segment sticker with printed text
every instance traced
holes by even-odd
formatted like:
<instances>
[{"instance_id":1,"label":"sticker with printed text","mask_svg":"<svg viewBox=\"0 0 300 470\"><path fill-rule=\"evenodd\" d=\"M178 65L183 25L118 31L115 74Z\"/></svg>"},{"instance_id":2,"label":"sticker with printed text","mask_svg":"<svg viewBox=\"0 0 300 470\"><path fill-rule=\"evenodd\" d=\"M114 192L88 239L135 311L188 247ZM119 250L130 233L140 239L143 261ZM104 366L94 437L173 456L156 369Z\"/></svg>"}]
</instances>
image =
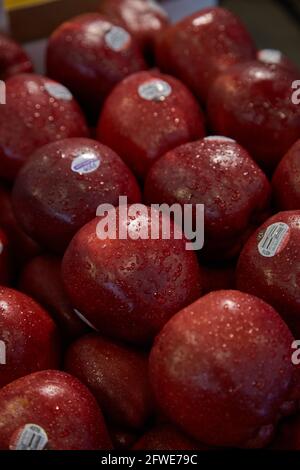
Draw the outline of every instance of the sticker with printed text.
<instances>
[{"instance_id":1,"label":"sticker with printed text","mask_svg":"<svg viewBox=\"0 0 300 470\"><path fill-rule=\"evenodd\" d=\"M91 152L86 152L75 158L72 162L71 167L72 171L81 174L79 175L87 174L91 173L95 171L99 168L101 162L98 156Z\"/></svg>"},{"instance_id":2,"label":"sticker with printed text","mask_svg":"<svg viewBox=\"0 0 300 470\"><path fill-rule=\"evenodd\" d=\"M258 250L261 255L265 257L272 257L276 255L282 251L285 247L287 243L289 238L289 234L290 230L288 225L282 222L278 222L269 226L266 230L263 237L258 245Z\"/></svg>"}]
</instances>

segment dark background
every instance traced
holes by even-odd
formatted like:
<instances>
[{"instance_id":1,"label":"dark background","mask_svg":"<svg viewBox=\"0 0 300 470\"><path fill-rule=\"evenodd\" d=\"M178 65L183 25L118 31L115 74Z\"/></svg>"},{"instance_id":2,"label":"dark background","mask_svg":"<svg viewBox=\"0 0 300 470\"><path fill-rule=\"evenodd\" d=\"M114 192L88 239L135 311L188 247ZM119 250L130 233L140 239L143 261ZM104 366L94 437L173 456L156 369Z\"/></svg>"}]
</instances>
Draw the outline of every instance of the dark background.
<instances>
[{"instance_id":1,"label":"dark background","mask_svg":"<svg viewBox=\"0 0 300 470\"><path fill-rule=\"evenodd\" d=\"M300 66L300 0L221 0L220 5L228 8L242 18L255 38L257 43L260 48L271 48L279 49Z\"/></svg>"}]
</instances>

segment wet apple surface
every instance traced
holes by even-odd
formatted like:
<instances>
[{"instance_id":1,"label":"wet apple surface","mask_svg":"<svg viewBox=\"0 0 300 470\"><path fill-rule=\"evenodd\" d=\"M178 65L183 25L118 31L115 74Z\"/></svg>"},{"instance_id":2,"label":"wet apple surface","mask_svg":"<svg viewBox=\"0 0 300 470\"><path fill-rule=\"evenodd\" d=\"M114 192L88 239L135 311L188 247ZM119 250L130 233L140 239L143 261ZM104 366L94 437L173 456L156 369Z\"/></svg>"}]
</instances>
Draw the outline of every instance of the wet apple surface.
<instances>
[{"instance_id":1,"label":"wet apple surface","mask_svg":"<svg viewBox=\"0 0 300 470\"><path fill-rule=\"evenodd\" d=\"M67 352L65 364L66 370L87 385L96 398L108 421L128 429L143 429L152 413L153 403L148 376L148 364L146 355L126 346L113 342L95 334L91 334L81 338L71 345Z\"/></svg>"},{"instance_id":2,"label":"wet apple surface","mask_svg":"<svg viewBox=\"0 0 300 470\"><path fill-rule=\"evenodd\" d=\"M113 91L106 101L100 116L97 133L98 139L116 151L140 178L144 178L154 161L167 151L183 143L205 136L204 118L198 104L190 92L184 85L174 78L154 71L135 74L122 81Z\"/></svg>"},{"instance_id":3,"label":"wet apple surface","mask_svg":"<svg viewBox=\"0 0 300 470\"><path fill-rule=\"evenodd\" d=\"M30 59L27 54L21 46L15 41L10 37L0 32L0 79L5 80L14 75L25 73L31 73L33 70L33 66Z\"/></svg>"},{"instance_id":4,"label":"wet apple surface","mask_svg":"<svg viewBox=\"0 0 300 470\"><path fill-rule=\"evenodd\" d=\"M175 239L174 226L167 216L160 214L156 217L152 215L150 208L142 205L133 215L129 213L130 206L117 208L116 215L117 235L106 238L104 231L107 224L106 218L99 217L82 228L73 239L64 256L62 270L65 287L74 307L99 331L112 337L135 343L147 344L173 314L200 296L203 282L195 253L186 249L186 241L181 235L181 239ZM170 239L156 238L138 239L140 233L154 229L163 230L163 223L170 224ZM119 233L126 231L125 239L119 238ZM99 220L105 227L99 229ZM177 232L181 233L178 226Z\"/></svg>"},{"instance_id":5,"label":"wet apple surface","mask_svg":"<svg viewBox=\"0 0 300 470\"><path fill-rule=\"evenodd\" d=\"M47 54L47 71L49 76L67 86L84 106L88 110L97 114L104 99L116 84L128 75L147 68L138 44L128 31L123 28L118 24L111 22L108 18L96 13L82 15L71 19L61 25L52 35L49 40Z\"/></svg>"},{"instance_id":6,"label":"wet apple surface","mask_svg":"<svg viewBox=\"0 0 300 470\"><path fill-rule=\"evenodd\" d=\"M158 403L171 420L193 437L206 444L222 446L247 447L263 447L271 440L279 416L293 410L292 396L295 376L290 354L293 337L285 323L273 308L258 298L241 292L224 290L208 294L177 314L167 323L158 336L150 355L150 376Z\"/></svg>"},{"instance_id":7,"label":"wet apple surface","mask_svg":"<svg viewBox=\"0 0 300 470\"><path fill-rule=\"evenodd\" d=\"M21 170L17 177L13 190L13 204L16 217L25 231L40 244L49 250L59 253L63 253L74 235L84 225L96 217L97 207L102 204L111 204L115 206L119 205L119 196L127 196L129 203L140 202L140 190L134 177L118 155L107 147L95 141L88 139L74 138L52 143L38 149Z\"/></svg>"},{"instance_id":8,"label":"wet apple surface","mask_svg":"<svg viewBox=\"0 0 300 470\"><path fill-rule=\"evenodd\" d=\"M300 210L300 188L299 184L300 180L300 140L298 140L286 154L277 167L272 180L273 191L275 202L277 209L285 211L292 210Z\"/></svg>"},{"instance_id":9,"label":"wet apple surface","mask_svg":"<svg viewBox=\"0 0 300 470\"><path fill-rule=\"evenodd\" d=\"M167 14L156 1L132 0L103 0L100 5L100 10L103 14L124 25L124 26L137 40L142 48L146 53L153 52L154 47L157 37L169 23Z\"/></svg>"},{"instance_id":10,"label":"wet apple surface","mask_svg":"<svg viewBox=\"0 0 300 470\"><path fill-rule=\"evenodd\" d=\"M111 444L102 414L94 398L87 388L76 379L68 374L54 370L49 370L28 375L13 382L0 390L0 449L7 450L16 443L16 433L29 424L34 424L42 429L46 433L48 440L46 448L50 450L111 450Z\"/></svg>"},{"instance_id":11,"label":"wet apple surface","mask_svg":"<svg viewBox=\"0 0 300 470\"><path fill-rule=\"evenodd\" d=\"M258 296L273 306L282 316L289 325L296 337L300 334L300 223L300 211L287 211L278 213L266 221L249 239L242 250L237 267L237 285L239 289Z\"/></svg>"},{"instance_id":12,"label":"wet apple surface","mask_svg":"<svg viewBox=\"0 0 300 470\"><path fill-rule=\"evenodd\" d=\"M253 59L255 58L256 50L253 40L241 21L229 11L222 8L208 8L197 12L164 30L158 40L156 58L161 69L176 76L189 86L192 91L205 103L209 89L219 74L227 70L231 65Z\"/></svg>"},{"instance_id":13,"label":"wet apple surface","mask_svg":"<svg viewBox=\"0 0 300 470\"><path fill-rule=\"evenodd\" d=\"M58 367L60 362L60 343L57 329L55 323L47 313L34 301L30 297L15 290L0 286L0 339L5 343L5 363L0 365L0 388L16 379L32 372L52 368Z\"/></svg>"},{"instance_id":14,"label":"wet apple surface","mask_svg":"<svg viewBox=\"0 0 300 470\"><path fill-rule=\"evenodd\" d=\"M41 255L32 259L26 264L21 272L19 282L19 289L23 292L31 297L41 304L50 314L59 327L66 345L69 341L85 334L89 330L85 324L78 318L72 307L64 288L61 273L61 260L57 257L49 255Z\"/></svg>"},{"instance_id":15,"label":"wet apple surface","mask_svg":"<svg viewBox=\"0 0 300 470\"><path fill-rule=\"evenodd\" d=\"M292 98L293 90L292 85L299 77L299 72L283 67L279 64L270 64L253 61L233 66L216 79L210 90L208 100L208 113L210 122L214 132L234 138L249 151L251 155L261 166L269 171L273 171L281 159L289 149L300 137L300 106L293 103Z\"/></svg>"},{"instance_id":16,"label":"wet apple surface","mask_svg":"<svg viewBox=\"0 0 300 470\"><path fill-rule=\"evenodd\" d=\"M32 74L20 74L9 79L6 83L6 105L1 107L0 122L0 160L1 164L0 177L12 181L29 156L39 147L47 143L70 137L86 137L88 133L84 117L76 102L69 91L63 86L45 77Z\"/></svg>"},{"instance_id":17,"label":"wet apple surface","mask_svg":"<svg viewBox=\"0 0 300 470\"><path fill-rule=\"evenodd\" d=\"M144 196L146 203L166 203L170 205L177 203L181 205L188 204L204 204L205 208L205 243L200 255L219 260L236 256L241 249L245 240L258 224L268 216L271 189L267 178L245 150L232 140L217 136L212 136L199 141L183 145L169 152L160 158L152 167L146 180Z\"/></svg>"}]
</instances>

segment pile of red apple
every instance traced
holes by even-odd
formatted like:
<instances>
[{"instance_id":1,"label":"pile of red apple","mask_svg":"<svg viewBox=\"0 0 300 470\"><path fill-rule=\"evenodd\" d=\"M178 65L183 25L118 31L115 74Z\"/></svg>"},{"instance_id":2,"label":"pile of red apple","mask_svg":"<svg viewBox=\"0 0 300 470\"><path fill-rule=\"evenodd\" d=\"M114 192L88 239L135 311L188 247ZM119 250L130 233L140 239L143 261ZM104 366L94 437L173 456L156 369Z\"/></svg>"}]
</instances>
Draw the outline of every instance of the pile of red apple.
<instances>
[{"instance_id":1,"label":"pile of red apple","mask_svg":"<svg viewBox=\"0 0 300 470\"><path fill-rule=\"evenodd\" d=\"M159 5L149 0L115 0L101 2L101 11L72 18L55 30L48 41L46 76L34 75L31 61L19 45L6 36L0 36L0 77L6 84L6 102L0 109L0 449L90 450L95 449L201 450L221 448L279 448L300 450L300 367L295 359L295 340L300 340L300 107L292 98L295 82L300 79L298 68L278 50L257 51L253 40L240 20L223 8L205 9L172 25ZM150 204L205 204L205 240L203 250L188 251L182 229L164 213L154 217ZM97 230L104 215L96 217L97 206L105 204L130 231L131 237L99 238ZM170 237L140 238L140 226L160 228L167 221L171 226ZM135 215L124 216L118 197L127 196L128 210L136 205Z\"/></svg>"}]
</instances>

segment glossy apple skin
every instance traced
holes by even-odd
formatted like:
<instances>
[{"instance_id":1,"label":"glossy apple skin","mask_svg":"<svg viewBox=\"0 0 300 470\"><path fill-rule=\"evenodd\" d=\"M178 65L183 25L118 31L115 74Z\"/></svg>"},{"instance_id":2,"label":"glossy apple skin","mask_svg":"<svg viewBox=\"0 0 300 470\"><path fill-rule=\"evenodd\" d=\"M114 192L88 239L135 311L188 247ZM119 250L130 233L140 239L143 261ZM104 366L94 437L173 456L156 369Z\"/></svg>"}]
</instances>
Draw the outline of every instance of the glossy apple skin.
<instances>
[{"instance_id":1,"label":"glossy apple skin","mask_svg":"<svg viewBox=\"0 0 300 470\"><path fill-rule=\"evenodd\" d=\"M0 339L5 343L6 351L6 363L0 366L0 388L16 379L35 371L58 367L60 358L60 344L58 336L58 332L55 324L51 318L36 302L26 295L18 291L1 286L0 289Z\"/></svg>"},{"instance_id":2,"label":"glossy apple skin","mask_svg":"<svg viewBox=\"0 0 300 470\"><path fill-rule=\"evenodd\" d=\"M245 150L235 142L217 136L214 140L209 137L197 142L185 144L169 152L163 156L153 165L146 179L144 195L144 199L147 204L153 203L201 204L205 204L205 243L201 255L208 259L221 259L232 258L238 254L251 231L265 219L269 208L271 189L267 178Z\"/></svg>"},{"instance_id":3,"label":"glossy apple skin","mask_svg":"<svg viewBox=\"0 0 300 470\"><path fill-rule=\"evenodd\" d=\"M28 375L13 382L0 390L0 450L8 450L12 437L17 430L29 423L41 426L47 434L49 440L47 449L52 450L107 450L112 448L111 443L102 414L94 398L87 388L75 378L66 373L54 370L47 370Z\"/></svg>"},{"instance_id":4,"label":"glossy apple skin","mask_svg":"<svg viewBox=\"0 0 300 470\"><path fill-rule=\"evenodd\" d=\"M39 147L48 143L69 137L87 137L88 131L84 116L70 93L64 88L65 98L55 98L44 86L52 88L60 85L47 78L32 74L21 74L6 80L6 105L1 107L0 122L0 177L13 181L19 170L31 154Z\"/></svg>"},{"instance_id":5,"label":"glossy apple skin","mask_svg":"<svg viewBox=\"0 0 300 470\"><path fill-rule=\"evenodd\" d=\"M284 68L289 70L294 73L299 73L299 70L295 64L286 56L280 51L275 49L262 49L257 52L257 60L265 64L274 65L278 65Z\"/></svg>"},{"instance_id":6,"label":"glossy apple skin","mask_svg":"<svg viewBox=\"0 0 300 470\"><path fill-rule=\"evenodd\" d=\"M87 326L83 323L75 313L68 298L64 288L61 276L61 260L56 257L48 255L43 255L34 258L26 265L21 273L19 283L19 287L21 291L33 298L42 305L51 315L59 327L66 341L69 341L85 334L88 330Z\"/></svg>"},{"instance_id":7,"label":"glossy apple skin","mask_svg":"<svg viewBox=\"0 0 300 470\"><path fill-rule=\"evenodd\" d=\"M130 429L139 429L143 427L150 416L152 411L152 399L148 377L148 359L146 355L127 347L107 340L95 334L91 334L81 338L71 345L67 353L65 363L65 370L76 377L90 389L97 400L100 407L105 414L108 421Z\"/></svg>"},{"instance_id":8,"label":"glossy apple skin","mask_svg":"<svg viewBox=\"0 0 300 470\"><path fill-rule=\"evenodd\" d=\"M299 185L300 177L300 140L298 140L287 153L280 162L273 176L272 183L275 202L277 209L285 211L292 210L300 210L300 189Z\"/></svg>"},{"instance_id":9,"label":"glossy apple skin","mask_svg":"<svg viewBox=\"0 0 300 470\"><path fill-rule=\"evenodd\" d=\"M33 257L38 255L42 249L21 229L20 225L17 221L12 206L11 195L5 188L0 186L0 225L5 231L9 239L9 243L11 248L11 257L13 261L13 264L17 269Z\"/></svg>"},{"instance_id":10,"label":"glossy apple skin","mask_svg":"<svg viewBox=\"0 0 300 470\"><path fill-rule=\"evenodd\" d=\"M196 450L200 450L200 444L194 441L185 435L179 430L171 424L159 424L154 426L151 430L147 432L137 441L133 447L133 450L165 451Z\"/></svg>"},{"instance_id":11,"label":"glossy apple skin","mask_svg":"<svg viewBox=\"0 0 300 470\"><path fill-rule=\"evenodd\" d=\"M300 278L300 211L287 211L278 213L266 221L250 238L242 250L237 267L237 287L242 290L251 294L256 295L264 300L274 307L281 315L290 327L297 339L300 333L300 296L299 292ZM282 222L288 225L289 229L288 235L282 249L272 257L266 257L260 254L258 247L259 243L269 226L277 222Z\"/></svg>"},{"instance_id":12,"label":"glossy apple skin","mask_svg":"<svg viewBox=\"0 0 300 470\"><path fill-rule=\"evenodd\" d=\"M153 51L155 43L157 37L169 23L168 15L158 3L146 0L103 0L100 5L100 11L108 17L112 18L112 20L121 24L134 36L144 51L148 53Z\"/></svg>"},{"instance_id":13,"label":"glossy apple skin","mask_svg":"<svg viewBox=\"0 0 300 470\"><path fill-rule=\"evenodd\" d=\"M193 437L206 444L211 445L235 447L263 447L271 439L278 417L292 411L295 405L291 400L296 372L291 360L291 347L293 337L285 323L273 308L258 298L238 291L224 290L208 294L173 317L158 335L150 355L150 377L158 403L171 420Z\"/></svg>"},{"instance_id":14,"label":"glossy apple skin","mask_svg":"<svg viewBox=\"0 0 300 470\"><path fill-rule=\"evenodd\" d=\"M151 166L161 155L183 143L205 136L204 121L202 113L195 99L185 86L173 77L154 71L150 72L142 72L133 75L124 80L115 88L106 101L101 114L97 131L98 140L114 149L140 178L144 178ZM140 86L149 82L154 79L164 80L172 89L172 93L162 101L148 100L141 97L138 91Z\"/></svg>"},{"instance_id":15,"label":"glossy apple skin","mask_svg":"<svg viewBox=\"0 0 300 470\"><path fill-rule=\"evenodd\" d=\"M116 215L117 226L128 227L129 231L128 239L120 239L118 230L115 238L100 239L96 233L98 224L103 219L99 217L82 228L73 239L65 254L62 265L63 279L69 296L75 308L80 312L103 334L129 342L145 344L150 341L172 315L201 295L202 283L202 275L194 252L186 250L186 239L174 239L174 227L172 222L164 216L155 217L153 223L149 207L141 206L142 210L130 218L123 217L118 207ZM163 221L171 224L171 239L133 239L141 234L139 227L150 231L151 224L157 224L161 230Z\"/></svg>"},{"instance_id":16,"label":"glossy apple skin","mask_svg":"<svg viewBox=\"0 0 300 470\"><path fill-rule=\"evenodd\" d=\"M113 23L107 18L97 13L90 13L75 17L64 23L55 30L49 40L47 52L47 70L50 77L65 84L75 95L84 107L97 113L99 112L100 106L104 99L116 84L128 75L147 68L141 51L135 39L129 34L128 39L120 50L115 50L108 45L105 38L107 33L118 24Z\"/></svg>"},{"instance_id":17,"label":"glossy apple skin","mask_svg":"<svg viewBox=\"0 0 300 470\"><path fill-rule=\"evenodd\" d=\"M253 40L240 20L229 11L222 8L208 8L197 12L164 30L157 41L156 58L161 69L179 78L205 103L209 89L216 78L234 64L245 61L255 59L256 50Z\"/></svg>"},{"instance_id":18,"label":"glossy apple skin","mask_svg":"<svg viewBox=\"0 0 300 470\"><path fill-rule=\"evenodd\" d=\"M109 433L111 437L113 444L114 449L119 450L129 450L134 444L137 441L138 437L135 431L120 428L117 426L112 426L114 427L109 426Z\"/></svg>"},{"instance_id":19,"label":"glossy apple skin","mask_svg":"<svg viewBox=\"0 0 300 470\"><path fill-rule=\"evenodd\" d=\"M234 138L249 151L251 155L261 166L269 171L274 170L277 164L289 149L300 136L300 107L292 103L292 83L299 78L299 73L277 65L270 65L254 61L236 65L232 67L216 79L210 90L207 107L210 122L214 132Z\"/></svg>"},{"instance_id":20,"label":"glossy apple skin","mask_svg":"<svg viewBox=\"0 0 300 470\"><path fill-rule=\"evenodd\" d=\"M5 80L14 75L25 73L29 73L33 71L33 67L31 61L26 53L23 48L10 37L0 32L0 79Z\"/></svg>"},{"instance_id":21,"label":"glossy apple skin","mask_svg":"<svg viewBox=\"0 0 300 470\"><path fill-rule=\"evenodd\" d=\"M23 167L17 176L12 194L14 210L17 218L24 230L42 246L53 252L63 253L76 232L84 225L96 217L97 206L107 203L115 206L119 204L119 196L127 196L129 204L139 202L141 198L139 187L134 177L118 155L112 150L96 141L79 138L73 138L51 143L42 147L36 151ZM73 165L81 155L91 155L99 166L87 173L83 173L79 170L74 170Z\"/></svg>"},{"instance_id":22,"label":"glossy apple skin","mask_svg":"<svg viewBox=\"0 0 300 470\"><path fill-rule=\"evenodd\" d=\"M11 249L10 244L5 232L0 228L0 285L7 285L10 283L12 276Z\"/></svg>"}]
</instances>

